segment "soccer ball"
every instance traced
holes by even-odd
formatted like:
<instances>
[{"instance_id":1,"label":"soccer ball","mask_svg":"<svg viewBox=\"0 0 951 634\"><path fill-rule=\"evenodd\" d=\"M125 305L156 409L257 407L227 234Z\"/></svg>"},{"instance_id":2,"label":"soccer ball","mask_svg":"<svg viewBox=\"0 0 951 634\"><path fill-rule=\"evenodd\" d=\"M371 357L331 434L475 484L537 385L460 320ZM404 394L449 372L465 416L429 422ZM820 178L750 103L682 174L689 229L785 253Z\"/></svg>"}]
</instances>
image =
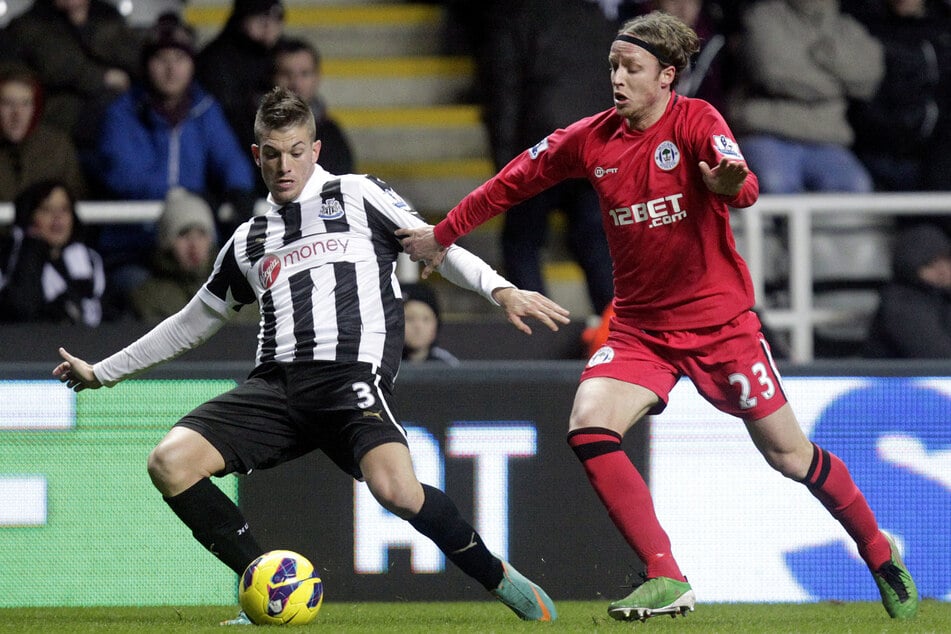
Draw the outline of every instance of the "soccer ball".
<instances>
[{"instance_id":1,"label":"soccer ball","mask_svg":"<svg viewBox=\"0 0 951 634\"><path fill-rule=\"evenodd\" d=\"M319 574L308 559L296 552L285 550L274 550L260 556L249 565L241 577L239 588L240 605L250 620L257 625L301 625L309 623L316 618L323 600L323 585Z\"/></svg>"}]
</instances>

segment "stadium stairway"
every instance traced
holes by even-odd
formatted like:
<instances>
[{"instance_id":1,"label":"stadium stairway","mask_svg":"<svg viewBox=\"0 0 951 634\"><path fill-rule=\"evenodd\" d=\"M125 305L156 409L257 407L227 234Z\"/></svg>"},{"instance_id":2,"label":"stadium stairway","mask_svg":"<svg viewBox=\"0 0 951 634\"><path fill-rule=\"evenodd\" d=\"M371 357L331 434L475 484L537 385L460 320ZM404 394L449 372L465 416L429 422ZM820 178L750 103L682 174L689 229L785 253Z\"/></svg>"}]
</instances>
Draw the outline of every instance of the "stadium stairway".
<instances>
[{"instance_id":1,"label":"stadium stairway","mask_svg":"<svg viewBox=\"0 0 951 634\"><path fill-rule=\"evenodd\" d=\"M352 142L359 171L376 175L394 187L431 223L440 220L460 199L494 173L480 106L475 103L475 65L472 58L442 54L446 15L441 5L388 0L286 0L286 33L312 41L323 54L323 79L321 89L331 114L341 123ZM556 218L551 228L553 245L544 266L550 295L582 319L591 312L580 270L560 249L558 235L565 225ZM185 19L197 29L200 42L205 42L220 30L230 12L230 0L189 0L184 9ZM474 314L499 314L485 300L439 280L446 319L463 319ZM500 219L494 219L459 242L501 271L498 237Z\"/></svg>"}]
</instances>

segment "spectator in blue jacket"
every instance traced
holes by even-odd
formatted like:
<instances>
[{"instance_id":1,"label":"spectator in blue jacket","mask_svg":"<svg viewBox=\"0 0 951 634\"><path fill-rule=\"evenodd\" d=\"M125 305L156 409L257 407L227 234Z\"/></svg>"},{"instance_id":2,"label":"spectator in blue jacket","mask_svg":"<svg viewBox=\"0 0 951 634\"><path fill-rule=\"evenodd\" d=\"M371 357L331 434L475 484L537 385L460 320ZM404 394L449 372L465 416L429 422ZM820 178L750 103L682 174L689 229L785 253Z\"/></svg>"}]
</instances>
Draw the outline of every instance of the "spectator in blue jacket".
<instances>
[{"instance_id":1,"label":"spectator in blue jacket","mask_svg":"<svg viewBox=\"0 0 951 634\"><path fill-rule=\"evenodd\" d=\"M219 104L194 79L195 40L192 31L172 13L161 17L148 34L142 52L146 81L115 100L108 108L101 132L97 164L92 172L98 176L107 196L119 199L162 200L171 187L181 187L208 199L214 208L225 202L236 212L221 230L218 235L230 235L230 224L245 220L253 209L255 176L248 152L242 149ZM100 247L116 288L131 289L143 281L148 263L141 261L142 254L153 251L156 229L153 223L146 226L121 225L104 228L100 236Z\"/></svg>"}]
</instances>

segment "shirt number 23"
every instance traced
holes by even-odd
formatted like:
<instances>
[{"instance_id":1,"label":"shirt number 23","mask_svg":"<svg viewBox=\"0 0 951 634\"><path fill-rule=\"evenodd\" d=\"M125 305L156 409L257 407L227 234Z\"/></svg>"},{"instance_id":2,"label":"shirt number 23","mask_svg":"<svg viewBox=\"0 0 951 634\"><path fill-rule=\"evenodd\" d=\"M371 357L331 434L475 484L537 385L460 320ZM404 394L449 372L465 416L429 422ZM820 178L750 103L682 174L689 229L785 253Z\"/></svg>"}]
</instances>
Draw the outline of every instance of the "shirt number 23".
<instances>
[{"instance_id":1,"label":"shirt number 23","mask_svg":"<svg viewBox=\"0 0 951 634\"><path fill-rule=\"evenodd\" d=\"M729 375L728 379L731 384L739 387L739 407L744 410L756 407L759 397L753 394L754 389L758 390L758 395L767 400L773 397L776 392L776 388L773 380L769 375L766 365L761 362L757 362L750 369L758 385L754 387L749 377L742 373L734 373Z\"/></svg>"}]
</instances>

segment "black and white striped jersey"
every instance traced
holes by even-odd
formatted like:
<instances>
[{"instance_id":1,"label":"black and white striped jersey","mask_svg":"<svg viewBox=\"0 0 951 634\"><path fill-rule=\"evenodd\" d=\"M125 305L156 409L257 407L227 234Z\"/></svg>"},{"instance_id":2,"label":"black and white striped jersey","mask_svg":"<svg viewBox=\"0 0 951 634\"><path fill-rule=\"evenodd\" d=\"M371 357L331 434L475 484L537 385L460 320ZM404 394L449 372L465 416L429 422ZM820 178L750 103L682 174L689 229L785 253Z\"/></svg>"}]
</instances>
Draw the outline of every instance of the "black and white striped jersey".
<instances>
[{"instance_id":1,"label":"black and white striped jersey","mask_svg":"<svg viewBox=\"0 0 951 634\"><path fill-rule=\"evenodd\" d=\"M256 363L320 360L366 362L380 368L385 375L394 379L400 363L404 332L403 308L395 266L401 246L394 232L398 227L414 227L426 224L405 200L379 179L362 175L333 176L317 166L297 202L277 207L242 224L219 253L213 272L197 296L216 311L225 315L257 300L261 314ZM457 261L449 267L464 268L462 285L490 295L492 289L510 285L483 262L466 252L463 259L448 257Z\"/></svg>"}]
</instances>

